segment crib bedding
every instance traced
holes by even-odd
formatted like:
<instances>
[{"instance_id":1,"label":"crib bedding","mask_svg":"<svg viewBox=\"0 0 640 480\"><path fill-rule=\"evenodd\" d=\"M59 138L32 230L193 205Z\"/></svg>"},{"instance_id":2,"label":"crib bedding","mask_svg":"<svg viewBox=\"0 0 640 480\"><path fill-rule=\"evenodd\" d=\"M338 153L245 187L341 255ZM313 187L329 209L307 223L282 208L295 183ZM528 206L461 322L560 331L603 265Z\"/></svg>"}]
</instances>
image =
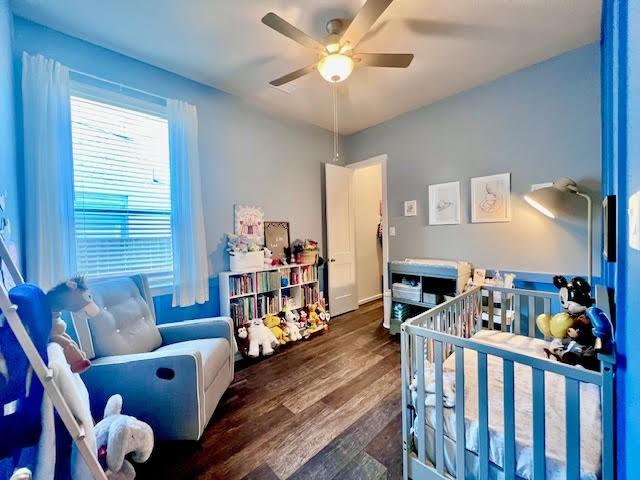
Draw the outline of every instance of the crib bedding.
<instances>
[{"instance_id":1,"label":"crib bedding","mask_svg":"<svg viewBox=\"0 0 640 480\"><path fill-rule=\"evenodd\" d=\"M564 377L549 372L545 374L545 436L547 449L546 478L550 480L562 480L566 478L565 457L565 384ZM516 475L527 480L533 478L533 461L532 372L529 366L514 364L516 443ZM581 384L580 404L581 480L594 480L599 478L601 460L601 416L600 393L597 385ZM488 356L489 432L489 455L491 463L501 468L504 464L503 403L503 382L502 359L494 356ZM465 349L465 443L468 452L466 466L468 472L477 471L478 436L477 363L477 353L470 349ZM456 417L455 412L455 359L453 354L443 364L443 376L445 451L445 464L451 474L455 473ZM474 340L538 357L547 358L543 351L546 341L498 331L484 330L473 336ZM427 443L427 453L432 463L435 458L434 432L435 428L435 401L434 368L425 366ZM415 390L412 394L412 401L415 407L417 396Z\"/></svg>"}]
</instances>

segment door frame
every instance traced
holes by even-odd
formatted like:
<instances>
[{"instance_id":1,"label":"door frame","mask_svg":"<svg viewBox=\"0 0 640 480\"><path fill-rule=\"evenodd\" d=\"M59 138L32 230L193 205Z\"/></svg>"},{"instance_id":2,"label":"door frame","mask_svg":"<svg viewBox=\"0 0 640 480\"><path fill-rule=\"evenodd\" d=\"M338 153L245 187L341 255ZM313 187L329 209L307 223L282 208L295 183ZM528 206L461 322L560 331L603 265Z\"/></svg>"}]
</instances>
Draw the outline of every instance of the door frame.
<instances>
[{"instance_id":1,"label":"door frame","mask_svg":"<svg viewBox=\"0 0 640 480\"><path fill-rule=\"evenodd\" d=\"M382 298L387 290L389 290L388 265L389 259L389 236L388 199L387 164L388 154L382 154L360 161L346 165L346 167L354 170L374 165L381 165L382 193L382 229L383 279L382 292L379 298ZM357 302L360 305L374 299L370 298L363 302ZM357 285L357 272L356 274L356 287ZM358 267L356 262L356 273Z\"/></svg>"}]
</instances>

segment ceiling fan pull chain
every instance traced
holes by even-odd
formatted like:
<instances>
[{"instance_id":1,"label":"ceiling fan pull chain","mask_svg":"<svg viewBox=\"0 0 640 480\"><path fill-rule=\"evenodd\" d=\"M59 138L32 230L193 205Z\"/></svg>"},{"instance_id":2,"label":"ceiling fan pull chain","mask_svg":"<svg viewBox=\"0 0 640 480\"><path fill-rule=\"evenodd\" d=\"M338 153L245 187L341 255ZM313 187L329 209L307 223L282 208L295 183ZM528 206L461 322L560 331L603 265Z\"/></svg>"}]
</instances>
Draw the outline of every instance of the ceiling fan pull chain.
<instances>
[{"instance_id":1,"label":"ceiling fan pull chain","mask_svg":"<svg viewBox=\"0 0 640 480\"><path fill-rule=\"evenodd\" d=\"M338 113L337 90L337 85L333 83L332 87L333 101L333 119L334 141L334 162L338 163L340 159L339 158L339 145L338 122Z\"/></svg>"}]
</instances>

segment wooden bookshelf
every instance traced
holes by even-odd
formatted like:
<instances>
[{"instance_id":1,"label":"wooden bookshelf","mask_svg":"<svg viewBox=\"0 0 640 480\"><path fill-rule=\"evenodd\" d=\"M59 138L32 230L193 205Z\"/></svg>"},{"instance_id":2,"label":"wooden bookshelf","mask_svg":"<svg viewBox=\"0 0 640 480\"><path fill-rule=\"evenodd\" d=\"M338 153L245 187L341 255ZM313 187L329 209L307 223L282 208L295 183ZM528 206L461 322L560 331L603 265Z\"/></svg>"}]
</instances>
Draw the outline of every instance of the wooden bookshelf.
<instances>
[{"instance_id":1,"label":"wooden bookshelf","mask_svg":"<svg viewBox=\"0 0 640 480\"><path fill-rule=\"evenodd\" d=\"M266 267L261 269L238 272L222 272L219 276L219 286L221 314L232 318L236 328L255 320L264 318L268 314L277 314L287 305L296 309L304 307L319 300L318 266L314 264L295 264L282 266Z\"/></svg>"}]
</instances>

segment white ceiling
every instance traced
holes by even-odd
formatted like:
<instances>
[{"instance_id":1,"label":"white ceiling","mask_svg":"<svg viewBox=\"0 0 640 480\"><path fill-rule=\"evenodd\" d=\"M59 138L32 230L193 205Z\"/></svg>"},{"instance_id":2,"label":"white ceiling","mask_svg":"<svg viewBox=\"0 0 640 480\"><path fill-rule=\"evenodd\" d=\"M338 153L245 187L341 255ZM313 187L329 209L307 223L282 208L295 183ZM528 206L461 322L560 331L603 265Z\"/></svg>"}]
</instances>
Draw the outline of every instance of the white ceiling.
<instances>
[{"instance_id":1,"label":"white ceiling","mask_svg":"<svg viewBox=\"0 0 640 480\"><path fill-rule=\"evenodd\" d=\"M295 81L295 90L287 94L269 86L269 81L313 62L315 54L260 23L262 16L271 10L317 39L325 36L324 24L332 17L352 18L365 1L357 0L12 0L13 10L17 14L52 28L234 94L263 109L331 129L333 125L331 87L315 72ZM364 52L415 53L414 61L408 69L360 68L340 87L340 133L349 134L567 51L598 40L600 31L601 0L395 0L357 49Z\"/></svg>"}]
</instances>

